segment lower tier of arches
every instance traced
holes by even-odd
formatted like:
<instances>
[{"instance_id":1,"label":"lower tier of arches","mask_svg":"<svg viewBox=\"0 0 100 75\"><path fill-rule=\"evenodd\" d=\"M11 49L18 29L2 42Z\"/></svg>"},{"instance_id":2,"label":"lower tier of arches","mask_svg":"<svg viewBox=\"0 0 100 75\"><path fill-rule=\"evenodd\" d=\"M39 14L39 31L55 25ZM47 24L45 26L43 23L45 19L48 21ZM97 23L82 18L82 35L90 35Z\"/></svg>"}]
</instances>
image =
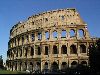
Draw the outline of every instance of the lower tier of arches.
<instances>
[{"instance_id":1,"label":"lower tier of arches","mask_svg":"<svg viewBox=\"0 0 100 75\"><path fill-rule=\"evenodd\" d=\"M27 71L25 70L34 71L38 71L36 70L43 71L44 69L48 69L52 71L59 70L65 70L70 67L75 67L79 64L81 64L87 66L88 66L88 59L87 58L81 59L40 59L36 58L38 59L26 59L12 60L10 62L10 60L6 62L7 64L7 70L14 71Z\"/></svg>"}]
</instances>

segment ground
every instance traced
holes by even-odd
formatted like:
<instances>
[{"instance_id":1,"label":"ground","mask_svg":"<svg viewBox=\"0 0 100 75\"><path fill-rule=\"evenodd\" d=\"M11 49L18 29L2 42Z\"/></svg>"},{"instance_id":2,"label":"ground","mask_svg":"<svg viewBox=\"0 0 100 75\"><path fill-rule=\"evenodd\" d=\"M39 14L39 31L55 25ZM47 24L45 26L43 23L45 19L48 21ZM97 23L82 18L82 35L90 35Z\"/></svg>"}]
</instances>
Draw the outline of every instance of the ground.
<instances>
[{"instance_id":1,"label":"ground","mask_svg":"<svg viewBox=\"0 0 100 75\"><path fill-rule=\"evenodd\" d=\"M1 70L0 69L0 74L28 74L24 72L13 71Z\"/></svg>"}]
</instances>

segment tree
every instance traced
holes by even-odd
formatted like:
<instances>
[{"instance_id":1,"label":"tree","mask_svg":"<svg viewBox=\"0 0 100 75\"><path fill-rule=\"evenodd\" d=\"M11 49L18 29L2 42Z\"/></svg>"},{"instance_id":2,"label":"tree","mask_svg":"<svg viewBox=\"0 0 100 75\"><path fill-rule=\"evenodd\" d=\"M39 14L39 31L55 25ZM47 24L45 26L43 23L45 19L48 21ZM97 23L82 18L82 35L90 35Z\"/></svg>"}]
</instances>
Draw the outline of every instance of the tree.
<instances>
[{"instance_id":1,"label":"tree","mask_svg":"<svg viewBox=\"0 0 100 75\"><path fill-rule=\"evenodd\" d=\"M0 69L4 68L3 67L3 63L2 54L0 57Z\"/></svg>"},{"instance_id":2,"label":"tree","mask_svg":"<svg viewBox=\"0 0 100 75\"><path fill-rule=\"evenodd\" d=\"M95 70L96 72L100 72L100 39L98 39L95 44L89 46L89 60L91 69Z\"/></svg>"}]
</instances>

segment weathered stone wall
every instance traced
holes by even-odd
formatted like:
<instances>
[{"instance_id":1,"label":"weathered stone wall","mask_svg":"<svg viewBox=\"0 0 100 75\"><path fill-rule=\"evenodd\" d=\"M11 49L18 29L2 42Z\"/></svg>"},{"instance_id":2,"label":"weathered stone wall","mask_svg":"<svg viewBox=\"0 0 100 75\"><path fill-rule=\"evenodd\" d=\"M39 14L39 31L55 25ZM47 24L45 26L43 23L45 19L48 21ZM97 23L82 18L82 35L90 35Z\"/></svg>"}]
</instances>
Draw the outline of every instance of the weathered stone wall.
<instances>
[{"instance_id":1,"label":"weathered stone wall","mask_svg":"<svg viewBox=\"0 0 100 75\"><path fill-rule=\"evenodd\" d=\"M89 45L94 43L96 41L91 39L87 29L87 25L80 17L78 13L75 9L60 9L62 10L57 10L49 11L29 17L27 21L23 22L19 22L19 23L13 26L10 32L10 39L8 45L7 58L7 64L8 70L18 70L22 71L27 69L32 70L40 69L41 71L46 68L51 69L64 69L67 67L72 67L78 65L76 64L81 64L88 65L88 47ZM70 33L74 32L73 33L73 34Z\"/></svg>"}]
</instances>

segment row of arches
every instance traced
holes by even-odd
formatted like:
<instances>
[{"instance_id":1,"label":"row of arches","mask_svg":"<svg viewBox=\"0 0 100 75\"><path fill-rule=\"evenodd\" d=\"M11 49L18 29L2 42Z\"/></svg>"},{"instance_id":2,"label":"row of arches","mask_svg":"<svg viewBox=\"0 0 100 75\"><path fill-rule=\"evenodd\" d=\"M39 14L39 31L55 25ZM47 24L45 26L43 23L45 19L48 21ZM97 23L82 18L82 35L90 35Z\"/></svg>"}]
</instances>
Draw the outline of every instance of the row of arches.
<instances>
[{"instance_id":1,"label":"row of arches","mask_svg":"<svg viewBox=\"0 0 100 75\"><path fill-rule=\"evenodd\" d=\"M22 57L23 54L25 58L26 57L27 58L29 56L37 55L41 55L42 52L42 55L49 55L51 52L52 49L52 54L59 54L59 49L58 45L53 45L51 50L50 47L51 46L44 46L43 50L41 47L42 46L37 45L37 47L36 45L34 49L34 47L30 47L24 48L24 53L22 49L22 48L15 50L13 50L7 51L7 54L8 58L13 58L14 60L14 57L20 57L18 56ZM69 54L68 52L69 50L70 54L77 54L78 54L78 50L76 45L72 44L69 49L66 45L62 45L60 48L61 52L61 54ZM85 45L84 44L80 44L79 47L80 54L81 53L87 53L87 50Z\"/></svg>"},{"instance_id":2,"label":"row of arches","mask_svg":"<svg viewBox=\"0 0 100 75\"><path fill-rule=\"evenodd\" d=\"M77 50L76 45L72 44L70 47L70 54L77 54ZM66 45L62 45L61 50L61 54L67 54L68 50L68 49ZM86 46L83 44L81 44L80 47L80 53L86 53ZM58 54L59 53L58 48L55 44L53 47L53 54Z\"/></svg>"},{"instance_id":3,"label":"row of arches","mask_svg":"<svg viewBox=\"0 0 100 75\"><path fill-rule=\"evenodd\" d=\"M82 38L83 36L84 38L84 31L85 30L82 29L78 30L78 36ZM69 34L70 34L71 39L72 37L76 37L76 34L74 29L71 29ZM66 30L62 30L61 33L61 38L66 38L67 36L66 37L67 33ZM54 30L51 35L54 37L52 38L58 38L58 32L55 30ZM49 31L46 31L45 34L45 39L48 40L49 40L50 36L50 35ZM41 40L42 38L42 32L38 32L38 40ZM32 41L36 40L35 39L35 35L33 34L30 36L32 37Z\"/></svg>"},{"instance_id":4,"label":"row of arches","mask_svg":"<svg viewBox=\"0 0 100 75\"><path fill-rule=\"evenodd\" d=\"M83 29L79 29L78 31L78 35L77 33L78 37L83 38L84 36L84 30ZM70 38L75 37L76 37L76 33L74 29L71 29L69 33L70 34ZM65 36L67 35L67 31L66 30L62 30L61 33L61 38L65 38L69 36ZM53 38L58 38L58 33L55 29L52 34L53 36ZM46 40L48 40L50 35L48 31L46 31L45 34Z\"/></svg>"},{"instance_id":5,"label":"row of arches","mask_svg":"<svg viewBox=\"0 0 100 75\"><path fill-rule=\"evenodd\" d=\"M37 63L29 62L30 63L25 62L21 62L19 63L15 62L11 63L11 61L8 65L7 63L9 69L10 68L11 68L13 72L14 68L16 70L22 71L26 71L27 69L31 71L36 70L34 71L39 70L40 70L40 72L42 67L42 70L49 69L52 71L56 71L60 69L62 70L66 70L68 67L75 67L79 64L77 61L72 61L70 65L72 65L70 66L69 65L67 62L64 62L60 63L60 64L54 61L55 62L49 63L50 62L45 62L44 65L43 63L41 67L41 63L42 62L35 62ZM88 64L86 60L85 62L84 60L79 63L81 64L85 66L89 65ZM59 68L59 66L60 66L60 67Z\"/></svg>"},{"instance_id":6,"label":"row of arches","mask_svg":"<svg viewBox=\"0 0 100 75\"><path fill-rule=\"evenodd\" d=\"M42 40L44 36L45 40L49 40L51 35L53 39L54 38L55 39L56 37L57 39L60 33L61 37L62 38L66 38L70 36L70 38L77 37L77 36L82 38L85 37L85 34L83 29L79 29L77 34L76 30L72 29L71 28L70 32L67 33L67 31L63 29L59 34L55 29L51 34L50 31L45 31L45 33L39 32L35 32L37 33L32 32L31 34L26 34L19 37L17 37L11 40L9 44L10 44L10 48L11 47L18 45L18 46L22 44L22 45L29 42L29 41Z\"/></svg>"}]
</instances>

